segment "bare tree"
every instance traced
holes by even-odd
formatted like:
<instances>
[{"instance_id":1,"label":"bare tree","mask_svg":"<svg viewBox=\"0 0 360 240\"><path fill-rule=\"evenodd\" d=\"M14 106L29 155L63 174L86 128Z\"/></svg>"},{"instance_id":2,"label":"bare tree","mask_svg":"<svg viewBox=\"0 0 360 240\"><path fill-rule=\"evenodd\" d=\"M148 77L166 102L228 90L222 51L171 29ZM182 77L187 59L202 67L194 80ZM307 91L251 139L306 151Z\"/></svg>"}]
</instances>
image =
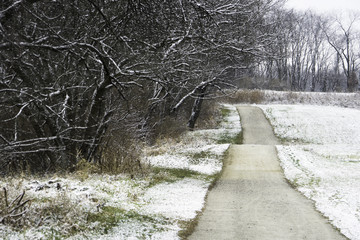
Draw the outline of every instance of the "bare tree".
<instances>
[{"instance_id":1,"label":"bare tree","mask_svg":"<svg viewBox=\"0 0 360 240\"><path fill-rule=\"evenodd\" d=\"M341 83L341 78L340 73L341 69L345 71L347 76L352 76L352 79L356 79L356 74L349 74L357 71L356 48L351 46L357 41L351 40L352 44L346 44L342 35L335 32L335 25L329 19L311 12L298 12L290 10L279 9L276 15L272 16L278 23L270 30L277 34L277 40L268 46L267 50L270 54L268 58L264 59L258 67L260 75L270 80L270 86L273 88L280 85L281 90L286 86L292 90L305 91L313 91L317 90L326 91L330 91L339 90ZM353 39L356 39L355 31L351 30ZM356 81L348 80L349 84L353 86ZM331 34L323 29L334 30ZM331 39L337 39L340 41L331 42ZM354 57L347 57L347 52ZM335 46L338 51L332 51ZM343 26L341 29L347 32ZM350 71L352 65L353 69ZM338 68L340 63L341 67Z\"/></svg>"},{"instance_id":2,"label":"bare tree","mask_svg":"<svg viewBox=\"0 0 360 240\"><path fill-rule=\"evenodd\" d=\"M358 65L359 59L356 53L355 44L358 40L355 26L360 19L359 14L355 13L348 13L349 20L348 24L344 22L346 21L339 16L327 25L323 27L325 33L329 44L333 47L341 63L342 69L346 77L346 87L348 91L354 91L357 87L358 82L357 81L356 72L358 69Z\"/></svg>"},{"instance_id":3,"label":"bare tree","mask_svg":"<svg viewBox=\"0 0 360 240\"><path fill-rule=\"evenodd\" d=\"M155 2L123 1L119 2L87 0L74 1L65 1L39 2L29 1L9 2L2 11L4 17L1 22L2 37L0 46L1 52L1 70L2 78L0 91L2 109L1 150L8 157L2 162L4 166L27 164L24 159L34 159L34 165L40 169L53 168L57 166L72 167L76 160L75 155L79 153L89 161L97 161L101 156L100 146L109 127L116 118L122 120L123 128L140 129L136 125L149 121L152 117L148 110L159 103L154 96L160 97L168 105L184 94L186 88L181 87L182 83L173 78L168 78L171 72L180 73L184 70L182 64L176 69L173 65L163 72L163 66L172 62L162 60L173 44L173 34L187 31L182 21L176 22L180 8L174 1L164 6L161 1ZM6 14L10 11L16 11L16 14ZM181 53L177 60L185 58ZM138 119L135 121L127 121L127 119ZM173 15L173 11L177 10L177 15ZM167 114L163 111L155 114Z\"/></svg>"},{"instance_id":4,"label":"bare tree","mask_svg":"<svg viewBox=\"0 0 360 240\"><path fill-rule=\"evenodd\" d=\"M70 169L77 163L77 154L92 162L100 161L109 136L114 136L120 127L139 138L145 138L166 116L187 115L189 129L194 127L204 99L214 96L215 92L232 85L229 80L234 81L237 72L250 67L254 61L265 55L265 47L273 39L265 29L270 24L266 15L281 2L276 0L222 1L179 0L175 1L150 0L123 0L119 1L83 0L36 1L32 0L14 1L9 0L2 3L0 15L0 79L0 151L2 158L0 162L2 169L31 167L35 170L50 170L59 167Z\"/></svg>"}]
</instances>

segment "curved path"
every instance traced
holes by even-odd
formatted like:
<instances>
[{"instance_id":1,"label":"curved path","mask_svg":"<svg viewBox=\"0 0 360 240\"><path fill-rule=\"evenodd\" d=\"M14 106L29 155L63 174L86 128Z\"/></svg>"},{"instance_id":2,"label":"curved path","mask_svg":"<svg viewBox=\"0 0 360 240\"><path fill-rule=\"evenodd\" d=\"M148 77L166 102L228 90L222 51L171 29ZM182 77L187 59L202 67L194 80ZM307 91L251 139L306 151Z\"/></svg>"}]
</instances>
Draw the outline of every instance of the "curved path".
<instances>
[{"instance_id":1,"label":"curved path","mask_svg":"<svg viewBox=\"0 0 360 240\"><path fill-rule=\"evenodd\" d=\"M225 163L223 174L214 188L209 192L206 207L193 234L188 238L193 240L206 239L214 239L218 240L225 239L254 239L284 239L288 240L303 239L319 240L346 239L331 226L326 219L315 210L312 202L290 187L286 181L278 161L275 146L278 142L273 133L272 129L260 108L247 106L238 107L243 129L244 145L231 145L228 159Z\"/></svg>"}]
</instances>

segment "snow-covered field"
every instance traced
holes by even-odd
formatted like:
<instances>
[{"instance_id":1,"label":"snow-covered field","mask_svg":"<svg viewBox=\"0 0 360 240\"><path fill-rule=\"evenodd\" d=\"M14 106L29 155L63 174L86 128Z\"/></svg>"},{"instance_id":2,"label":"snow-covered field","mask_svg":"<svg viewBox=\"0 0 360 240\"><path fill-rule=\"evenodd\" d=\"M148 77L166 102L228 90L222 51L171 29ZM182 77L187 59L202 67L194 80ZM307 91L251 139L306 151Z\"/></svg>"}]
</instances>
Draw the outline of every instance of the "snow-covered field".
<instances>
[{"instance_id":1,"label":"snow-covered field","mask_svg":"<svg viewBox=\"0 0 360 240\"><path fill-rule=\"evenodd\" d=\"M33 199L32 204L28 209L28 218L24 219L25 225L36 226L15 230L0 223L0 239L165 239L179 239L179 234L203 207L208 188L222 168L222 156L229 146L229 140L234 139L241 131L240 120L235 107L231 105L224 105L224 118L218 129L199 130L187 133L176 140L159 142L156 147L146 149L143 161L152 167L155 171L146 176L133 179L126 175L113 176L92 174L84 177L75 175L32 178L24 176L20 178L0 178L0 187L8 189L9 200L13 199L25 189L25 199ZM325 215L347 237L354 240L360 240L360 102L359 93L347 94L293 93L265 91L265 101L272 104L260 106L274 127L275 132L284 143L276 148L287 179L308 198L314 200L317 209ZM46 218L35 219L30 216L39 216L41 212ZM0 197L4 196L1 188ZM62 212L61 217L56 212Z\"/></svg>"},{"instance_id":2,"label":"snow-covered field","mask_svg":"<svg viewBox=\"0 0 360 240\"><path fill-rule=\"evenodd\" d=\"M360 240L360 115L360 110L356 109L325 106L295 105L262 105L265 114L274 127L275 133L284 141L284 145L277 146L279 158L286 177L295 187L307 197L314 200L317 209L329 218L330 222L349 238L355 240Z\"/></svg>"},{"instance_id":3,"label":"snow-covered field","mask_svg":"<svg viewBox=\"0 0 360 240\"><path fill-rule=\"evenodd\" d=\"M304 105L332 106L355 108L360 109L360 92L352 93L347 93L331 92L333 93L325 92L327 93L319 92L296 92L278 91L267 90L263 91L264 96L264 102L274 104L281 104Z\"/></svg>"},{"instance_id":4,"label":"snow-covered field","mask_svg":"<svg viewBox=\"0 0 360 240\"><path fill-rule=\"evenodd\" d=\"M93 174L84 176L56 176L36 178L23 176L18 178L0 178L0 187L8 189L8 200L13 200L22 190L26 191L25 199L32 199L32 205L28 207L26 217L19 221L25 221L23 225L36 227L24 227L20 229L12 229L0 223L0 239L109 239L179 239L179 231L187 227L186 223L195 218L198 212L202 210L208 188L222 168L222 157L230 144L225 141L238 135L241 130L240 122L236 107L229 105L223 105L224 118L218 129L204 130L189 132L176 141L163 142L155 148L147 149L143 161L157 171L141 178L131 178L125 175L114 176ZM35 219L31 216L47 216L47 217ZM1 198L5 195L0 190Z\"/></svg>"}]
</instances>

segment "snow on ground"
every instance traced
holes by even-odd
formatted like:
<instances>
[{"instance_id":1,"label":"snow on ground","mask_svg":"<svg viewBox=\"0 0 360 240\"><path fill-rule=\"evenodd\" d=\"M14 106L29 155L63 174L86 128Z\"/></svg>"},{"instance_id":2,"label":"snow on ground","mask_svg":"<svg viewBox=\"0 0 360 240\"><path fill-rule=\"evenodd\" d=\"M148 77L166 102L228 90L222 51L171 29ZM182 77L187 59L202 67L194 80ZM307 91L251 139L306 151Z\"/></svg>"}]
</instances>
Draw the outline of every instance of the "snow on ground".
<instances>
[{"instance_id":1,"label":"snow on ground","mask_svg":"<svg viewBox=\"0 0 360 240\"><path fill-rule=\"evenodd\" d=\"M236 108L230 105L222 105L226 113L218 129L200 130L187 133L176 142L162 143L159 149L150 149L143 160L153 167L159 169L159 173L148 177L132 179L128 176L123 175L115 176L91 174L87 176L78 176L30 178L0 178L0 186L9 190L9 200L14 199L22 190L26 190L26 199L34 199L29 210L29 215L38 215L35 211L52 211L51 216L45 219L34 219L43 226L16 230L0 224L0 239L53 239L58 238L83 239L177 239L182 226L180 222L192 220L203 207L207 190L216 174L220 172L222 167L222 156L230 145L223 140L235 137L241 130L239 117ZM63 215L60 219L58 215L60 211ZM174 169L180 173L173 173Z\"/></svg>"},{"instance_id":2,"label":"snow on ground","mask_svg":"<svg viewBox=\"0 0 360 240\"><path fill-rule=\"evenodd\" d=\"M346 108L323 106L279 105L262 105L261 108L274 127L275 132L285 143L281 146L277 146L279 158L286 177L295 187L307 197L315 201L316 208L321 212L347 237L354 240L360 239L360 165L360 110Z\"/></svg>"},{"instance_id":3,"label":"snow on ground","mask_svg":"<svg viewBox=\"0 0 360 240\"><path fill-rule=\"evenodd\" d=\"M204 174L212 175L221 171L222 167L221 157L228 148L230 143L220 144L228 139L231 139L237 136L241 131L240 118L235 106L224 104L222 108L227 109L227 113L224 119L220 124L219 129L209 129L187 132L185 136L183 136L180 143L171 143L169 147L172 151L166 151L166 153L147 157L149 164L156 167L173 168L186 169L195 171Z\"/></svg>"},{"instance_id":4,"label":"snow on ground","mask_svg":"<svg viewBox=\"0 0 360 240\"><path fill-rule=\"evenodd\" d=\"M188 220L195 218L198 210L199 211L202 209L204 196L206 195L208 187L208 183L201 180L187 178L170 184L168 183L159 184L151 188L145 193L144 198L145 200L151 203L145 207L144 212L152 214L160 214L169 218L177 219ZM163 194L165 191L166 195Z\"/></svg>"},{"instance_id":5,"label":"snow on ground","mask_svg":"<svg viewBox=\"0 0 360 240\"><path fill-rule=\"evenodd\" d=\"M360 109L360 92L352 93L347 93L331 92L333 93L325 92L298 92L278 91L267 90L263 91L264 95L264 101L268 103L277 104L313 105L346 107Z\"/></svg>"},{"instance_id":6,"label":"snow on ground","mask_svg":"<svg viewBox=\"0 0 360 240\"><path fill-rule=\"evenodd\" d=\"M199 135L195 138L199 138L199 142L195 143L199 145L197 148L192 146L188 148L178 148L172 152L168 152L164 154L153 156L148 157L147 159L151 165L157 167L186 169L199 172L199 173L206 174L210 175L218 173L222 168L221 155L226 151L230 144L213 144L203 145L201 144L202 140L201 139L202 135L198 133Z\"/></svg>"},{"instance_id":7,"label":"snow on ground","mask_svg":"<svg viewBox=\"0 0 360 240\"><path fill-rule=\"evenodd\" d=\"M275 133L282 138L294 141L301 141L306 143L323 144L360 144L360 125L359 121L360 117L360 110L345 108L325 106L295 105L271 105L262 107L267 117L271 122L274 127Z\"/></svg>"}]
</instances>

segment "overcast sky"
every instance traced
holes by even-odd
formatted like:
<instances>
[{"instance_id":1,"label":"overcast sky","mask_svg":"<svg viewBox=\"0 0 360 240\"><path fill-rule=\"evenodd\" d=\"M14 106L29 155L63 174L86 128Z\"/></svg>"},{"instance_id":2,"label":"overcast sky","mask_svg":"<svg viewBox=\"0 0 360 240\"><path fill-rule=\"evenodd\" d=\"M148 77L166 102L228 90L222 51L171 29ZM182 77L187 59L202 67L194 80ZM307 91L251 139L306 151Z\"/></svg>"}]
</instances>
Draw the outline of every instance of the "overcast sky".
<instances>
[{"instance_id":1,"label":"overcast sky","mask_svg":"<svg viewBox=\"0 0 360 240\"><path fill-rule=\"evenodd\" d=\"M300 10L306 10L310 9L314 10L319 13L330 13L337 12L340 10L355 10L360 11L360 0L288 0L288 1L285 6L292 8Z\"/></svg>"}]
</instances>

